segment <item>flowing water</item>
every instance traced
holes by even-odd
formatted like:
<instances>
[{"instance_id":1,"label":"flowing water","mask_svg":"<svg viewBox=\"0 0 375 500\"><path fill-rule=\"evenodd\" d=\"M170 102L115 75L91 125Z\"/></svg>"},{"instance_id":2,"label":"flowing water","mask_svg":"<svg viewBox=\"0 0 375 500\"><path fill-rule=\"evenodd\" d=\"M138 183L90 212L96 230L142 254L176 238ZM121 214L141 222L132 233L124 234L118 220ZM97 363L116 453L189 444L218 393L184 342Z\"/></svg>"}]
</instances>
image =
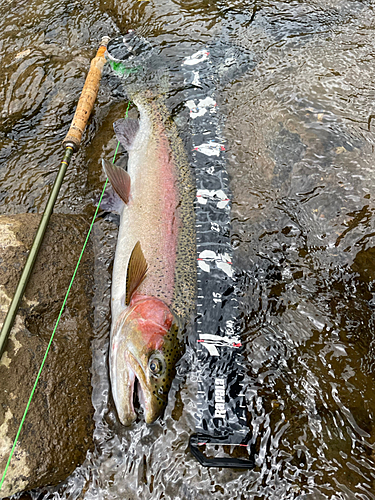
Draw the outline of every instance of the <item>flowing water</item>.
<instances>
[{"instance_id":1,"label":"flowing water","mask_svg":"<svg viewBox=\"0 0 375 500\"><path fill-rule=\"evenodd\" d=\"M60 487L33 493L39 499L284 499L375 499L375 394L374 387L375 339L373 312L375 304L374 142L375 71L374 66L375 5L370 1L336 0L281 1L109 0L66 1L37 0L1 1L0 54L3 68L0 77L0 201L2 213L41 212L62 158L61 142L67 131L90 61L103 34L112 37L134 28L159 47L177 81L182 58L223 36L251 60L241 75L221 86L219 108L226 118L224 132L232 194L232 238L234 258L239 272L240 317L249 378L247 402L256 448L256 469L248 471L201 468L188 450L188 437L194 430L194 373L182 374L175 380L164 419L151 426L140 423L128 430L119 425L110 395L107 362L109 323L110 274L117 231L115 222L101 217L96 224L93 238L97 253L94 272L96 285L92 375L96 446L82 466ZM116 145L111 124L125 113L126 105L115 93L108 73L103 78L96 106L81 148L69 168L55 211L93 216L94 202L104 182L99 159L112 158ZM177 86L168 103L177 124L184 124L184 94Z\"/></svg>"}]
</instances>

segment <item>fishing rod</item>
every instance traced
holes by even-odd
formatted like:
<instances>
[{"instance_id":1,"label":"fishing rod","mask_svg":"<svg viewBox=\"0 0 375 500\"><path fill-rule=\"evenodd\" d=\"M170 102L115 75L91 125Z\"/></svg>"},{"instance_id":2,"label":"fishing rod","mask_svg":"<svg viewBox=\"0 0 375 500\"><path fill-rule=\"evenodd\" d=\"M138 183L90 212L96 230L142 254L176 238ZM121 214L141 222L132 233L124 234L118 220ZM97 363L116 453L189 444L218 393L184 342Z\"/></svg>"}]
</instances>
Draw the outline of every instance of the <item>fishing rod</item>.
<instances>
[{"instance_id":1,"label":"fishing rod","mask_svg":"<svg viewBox=\"0 0 375 500\"><path fill-rule=\"evenodd\" d=\"M65 153L46 205L45 209L39 224L34 240L4 322L0 334L0 360L4 351L22 298L30 277L40 248L58 195L68 166L74 153L78 151L81 142L82 136L92 111L98 92L103 68L106 61L105 54L110 37L105 36L102 39L98 50L95 57L91 62L90 69L85 82L76 110L74 117L69 130L63 142L65 149Z\"/></svg>"}]
</instances>

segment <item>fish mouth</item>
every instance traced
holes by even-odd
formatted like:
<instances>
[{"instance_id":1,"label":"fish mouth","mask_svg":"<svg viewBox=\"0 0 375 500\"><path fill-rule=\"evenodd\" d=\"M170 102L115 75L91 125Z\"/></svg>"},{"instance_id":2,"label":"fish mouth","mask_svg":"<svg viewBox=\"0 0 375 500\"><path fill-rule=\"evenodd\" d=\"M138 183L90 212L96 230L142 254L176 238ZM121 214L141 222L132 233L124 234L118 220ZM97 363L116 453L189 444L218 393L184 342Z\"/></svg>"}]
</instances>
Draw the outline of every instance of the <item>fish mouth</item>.
<instances>
[{"instance_id":1,"label":"fish mouth","mask_svg":"<svg viewBox=\"0 0 375 500\"><path fill-rule=\"evenodd\" d=\"M122 416L121 420L124 425L129 425L135 421L137 417L136 406L142 408L146 424L153 423L160 415L165 404L165 401L156 394L154 394L153 390L148 382L147 376L142 365L137 359L135 355L128 351L126 356L127 360L127 366L129 374L129 378L128 409L128 413L124 412Z\"/></svg>"}]
</instances>

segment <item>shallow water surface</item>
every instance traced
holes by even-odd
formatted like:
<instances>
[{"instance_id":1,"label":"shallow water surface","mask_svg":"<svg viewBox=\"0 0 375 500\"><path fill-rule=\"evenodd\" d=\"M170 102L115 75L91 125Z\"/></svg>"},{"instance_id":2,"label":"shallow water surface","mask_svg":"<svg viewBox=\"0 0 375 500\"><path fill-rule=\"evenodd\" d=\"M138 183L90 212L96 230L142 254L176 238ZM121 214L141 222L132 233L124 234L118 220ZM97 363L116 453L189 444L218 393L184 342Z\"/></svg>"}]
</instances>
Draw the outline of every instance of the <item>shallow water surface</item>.
<instances>
[{"instance_id":1,"label":"shallow water surface","mask_svg":"<svg viewBox=\"0 0 375 500\"><path fill-rule=\"evenodd\" d=\"M173 88L167 102L188 147L180 65L183 57L222 38L245 53L243 74L222 82L218 110L226 117L224 134L232 194L232 244L238 275L241 325L249 377L247 403L256 450L256 468L252 471L201 468L188 450L188 437L194 430L196 373L181 370L173 385L165 417L150 427L140 422L127 430L119 424L110 395L107 360L109 328L110 273L117 233L116 223L99 217L93 235L97 256L94 272L96 284L92 379L96 446L83 465L60 487L32 493L38 499L259 499L375 499L374 371L375 367L374 309L375 305L374 142L374 107L375 73L373 69L375 14L372 2L331 0L287 1L123 1L113 0L65 1L38 0L3 2L0 6L2 73L0 77L0 201L2 214L42 211L61 160L61 142L67 131L91 59L103 34L113 37L133 27L159 47L169 66ZM111 124L125 113L126 103L116 94L110 74L106 72L82 147L70 166L55 211L93 216L94 202L104 182L99 159L112 158L116 145Z\"/></svg>"}]
</instances>

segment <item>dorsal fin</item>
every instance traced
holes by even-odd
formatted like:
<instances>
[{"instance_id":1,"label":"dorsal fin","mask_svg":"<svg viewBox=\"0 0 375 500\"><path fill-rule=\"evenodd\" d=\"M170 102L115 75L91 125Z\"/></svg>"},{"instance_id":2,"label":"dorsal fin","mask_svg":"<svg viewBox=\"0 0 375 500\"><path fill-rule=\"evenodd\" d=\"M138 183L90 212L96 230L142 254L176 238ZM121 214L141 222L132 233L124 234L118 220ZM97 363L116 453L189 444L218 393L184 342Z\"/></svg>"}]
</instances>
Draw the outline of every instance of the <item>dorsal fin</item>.
<instances>
[{"instance_id":1,"label":"dorsal fin","mask_svg":"<svg viewBox=\"0 0 375 500\"><path fill-rule=\"evenodd\" d=\"M117 194L123 201L126 205L128 203L130 194L130 190L131 180L129 174L123 169L114 165L107 160L103 159L102 164L105 172L114 190Z\"/></svg>"},{"instance_id":2,"label":"dorsal fin","mask_svg":"<svg viewBox=\"0 0 375 500\"><path fill-rule=\"evenodd\" d=\"M139 123L138 119L133 119L127 118L125 119L121 119L115 122L113 125L116 136L118 140L128 152L132 147L132 145L139 129Z\"/></svg>"},{"instance_id":3,"label":"dorsal fin","mask_svg":"<svg viewBox=\"0 0 375 500\"><path fill-rule=\"evenodd\" d=\"M145 278L148 268L146 260L142 251L140 242L138 241L135 246L131 254L128 265L127 269L126 284L126 296L125 301L126 305L129 305L132 296L137 289Z\"/></svg>"}]
</instances>

